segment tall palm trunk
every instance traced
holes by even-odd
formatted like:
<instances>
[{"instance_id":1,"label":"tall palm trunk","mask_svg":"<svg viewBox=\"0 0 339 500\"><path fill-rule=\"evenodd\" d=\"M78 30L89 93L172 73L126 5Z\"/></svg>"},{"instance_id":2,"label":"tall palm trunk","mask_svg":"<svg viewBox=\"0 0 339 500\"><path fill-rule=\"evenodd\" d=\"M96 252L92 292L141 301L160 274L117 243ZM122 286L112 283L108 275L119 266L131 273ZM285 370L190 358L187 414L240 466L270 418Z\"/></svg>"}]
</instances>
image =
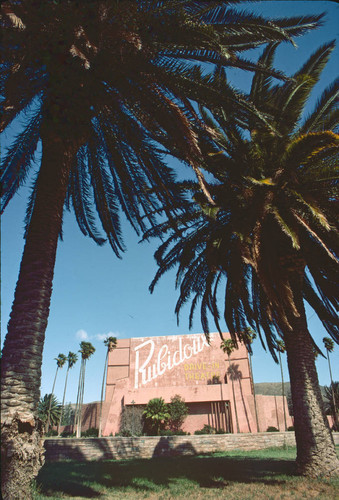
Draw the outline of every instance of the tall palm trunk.
<instances>
[{"instance_id":1,"label":"tall palm trunk","mask_svg":"<svg viewBox=\"0 0 339 500\"><path fill-rule=\"evenodd\" d=\"M84 391L85 379L85 375L86 359L82 359L82 368L81 379L79 385L79 399L77 416L76 429L76 437L79 438L81 437L82 419L82 410Z\"/></svg>"},{"instance_id":2,"label":"tall palm trunk","mask_svg":"<svg viewBox=\"0 0 339 500\"><path fill-rule=\"evenodd\" d=\"M102 419L103 403L103 399L104 393L105 383L107 368L109 352L109 350L107 350L104 367L103 377L102 384L101 394L100 407L99 424L98 437L102 437Z\"/></svg>"},{"instance_id":3,"label":"tall palm trunk","mask_svg":"<svg viewBox=\"0 0 339 500\"><path fill-rule=\"evenodd\" d=\"M78 388L77 395L76 406L74 418L74 427L73 432L77 432L79 417L80 404L82 387L83 373L83 367L84 361L85 360L81 359L80 371L79 376Z\"/></svg>"},{"instance_id":4,"label":"tall palm trunk","mask_svg":"<svg viewBox=\"0 0 339 500\"><path fill-rule=\"evenodd\" d=\"M294 416L294 424L297 447L297 464L298 472L304 475L312 477L326 476L339 473L339 464L333 439L325 413L315 363L315 358L310 335L307 328L307 324L300 284L301 280L291 278L290 283L300 281L293 288L294 300L300 316L296 317L291 315L289 319L293 331L285 332L284 336L289 370Z\"/></svg>"},{"instance_id":5,"label":"tall palm trunk","mask_svg":"<svg viewBox=\"0 0 339 500\"><path fill-rule=\"evenodd\" d=\"M77 438L81 437L81 431L80 426L81 428L82 412L82 399L84 380L84 360L82 360L81 375L79 391L79 397L77 410L76 425L76 436Z\"/></svg>"},{"instance_id":6,"label":"tall palm trunk","mask_svg":"<svg viewBox=\"0 0 339 500\"><path fill-rule=\"evenodd\" d=\"M257 405L255 388L254 383L253 375L252 360L252 354L249 353L250 368L252 384L252 387L254 399L255 414L256 420L257 432L260 432L259 422L258 415Z\"/></svg>"},{"instance_id":7,"label":"tall palm trunk","mask_svg":"<svg viewBox=\"0 0 339 500\"><path fill-rule=\"evenodd\" d=\"M232 371L231 366L230 357L228 354L229 370L229 377L231 380L232 392L233 396L234 412L235 410L236 423L237 433L240 433L237 410L235 394L233 377L232 376Z\"/></svg>"},{"instance_id":8,"label":"tall palm trunk","mask_svg":"<svg viewBox=\"0 0 339 500\"><path fill-rule=\"evenodd\" d=\"M283 405L284 423L285 429L283 430L287 431L286 408L285 410L285 400L284 381L283 369L282 365L281 354L279 350L278 351L279 361L281 373L282 389Z\"/></svg>"},{"instance_id":9,"label":"tall palm trunk","mask_svg":"<svg viewBox=\"0 0 339 500\"><path fill-rule=\"evenodd\" d=\"M63 209L67 188L72 156L71 148L53 137L53 130L48 134L43 134L43 151L34 207L27 235L6 338L3 351L1 393L2 418L1 425L2 495L4 499L31 498L30 483L37 474L43 463L42 425L37 416L37 407L40 395L42 353L49 312L57 244L61 228Z\"/></svg>"},{"instance_id":10,"label":"tall palm trunk","mask_svg":"<svg viewBox=\"0 0 339 500\"><path fill-rule=\"evenodd\" d=\"M68 366L66 373L64 389L62 403L61 409L60 416L58 424L57 433L58 431L58 436L60 436L60 429L62 422L63 413L64 409L65 398L67 386L68 376L70 367Z\"/></svg>"},{"instance_id":11,"label":"tall palm trunk","mask_svg":"<svg viewBox=\"0 0 339 500\"><path fill-rule=\"evenodd\" d=\"M52 390L49 402L48 414L47 417L46 428L45 432L48 433L50 424L50 415L52 402L52 398L53 398L56 381L59 368L58 365L57 367L53 383Z\"/></svg>"}]
</instances>

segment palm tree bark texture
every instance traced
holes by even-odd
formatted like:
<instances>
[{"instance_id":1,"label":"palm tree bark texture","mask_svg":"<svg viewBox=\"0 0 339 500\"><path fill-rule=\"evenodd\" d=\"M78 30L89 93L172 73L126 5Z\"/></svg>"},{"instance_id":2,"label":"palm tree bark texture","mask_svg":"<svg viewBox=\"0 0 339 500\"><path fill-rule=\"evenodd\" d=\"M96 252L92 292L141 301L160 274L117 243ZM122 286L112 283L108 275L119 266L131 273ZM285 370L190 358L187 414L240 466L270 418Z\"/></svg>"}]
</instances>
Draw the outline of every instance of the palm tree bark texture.
<instances>
[{"instance_id":1,"label":"palm tree bark texture","mask_svg":"<svg viewBox=\"0 0 339 500\"><path fill-rule=\"evenodd\" d=\"M25 247L15 294L15 298L3 351L2 375L1 428L3 498L12 500L26 498L28 485L43 463L43 435L42 426L36 415L39 398L42 352L52 290L52 284L57 244L62 223L63 207L66 194L72 157L75 151L74 146L51 133L52 137L47 137L42 142L43 151L38 183L38 192L30 226L27 234Z\"/></svg>"},{"instance_id":2,"label":"palm tree bark texture","mask_svg":"<svg viewBox=\"0 0 339 500\"><path fill-rule=\"evenodd\" d=\"M333 439L324 410L315 362L315 356L310 335L308 331L302 293L303 270L301 274L295 270L290 273L289 279L293 293L295 303L300 317L292 313L289 319L293 331L286 332L284 337L291 385L291 392L293 404L295 433L297 445L297 462L298 472L309 477L317 477L320 469L327 475L339 474L339 464Z\"/></svg>"}]
</instances>

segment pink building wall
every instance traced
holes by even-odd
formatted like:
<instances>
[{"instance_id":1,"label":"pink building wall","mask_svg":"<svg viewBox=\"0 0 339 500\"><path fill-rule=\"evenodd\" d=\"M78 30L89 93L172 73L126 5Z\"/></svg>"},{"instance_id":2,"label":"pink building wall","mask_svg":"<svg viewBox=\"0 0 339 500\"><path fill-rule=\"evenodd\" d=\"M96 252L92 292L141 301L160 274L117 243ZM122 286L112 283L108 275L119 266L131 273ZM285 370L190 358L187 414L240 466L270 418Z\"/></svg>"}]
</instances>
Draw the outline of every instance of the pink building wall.
<instances>
[{"instance_id":1,"label":"pink building wall","mask_svg":"<svg viewBox=\"0 0 339 500\"><path fill-rule=\"evenodd\" d=\"M151 337L124 339L118 340L117 348L110 353L108 362L103 435L107 436L119 432L121 413L124 406L135 405L146 405L151 398L162 397L168 404L174 395L179 394L185 401L189 408L189 414L182 429L191 433L207 424L220 428L228 427L231 432L240 432L257 432L257 428L251 378L247 351L245 346L239 342L238 347L231 355L229 364L227 356L220 348L221 340L218 333L210 335L210 346L203 334L193 334L181 336ZM257 396L259 431L265 431L270 424L284 431L282 397L266 396ZM293 423L288 415L287 405L285 400L288 426ZM212 384L213 376L218 377L221 383ZM233 381L229 375L230 365L233 373ZM238 427L235 411L237 407ZM224 338L229 338L229 334L224 334Z\"/></svg>"}]
</instances>

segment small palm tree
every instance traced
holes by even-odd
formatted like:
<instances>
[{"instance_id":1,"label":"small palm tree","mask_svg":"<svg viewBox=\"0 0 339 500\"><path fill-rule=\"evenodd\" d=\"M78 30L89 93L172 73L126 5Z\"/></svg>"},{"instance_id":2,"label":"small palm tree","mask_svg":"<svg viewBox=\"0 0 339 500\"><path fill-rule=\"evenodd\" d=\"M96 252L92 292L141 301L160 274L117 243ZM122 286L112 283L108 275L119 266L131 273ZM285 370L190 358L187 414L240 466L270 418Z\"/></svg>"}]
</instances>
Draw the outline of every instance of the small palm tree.
<instances>
[{"instance_id":1,"label":"small palm tree","mask_svg":"<svg viewBox=\"0 0 339 500\"><path fill-rule=\"evenodd\" d=\"M230 358L230 356L235 349L237 349L237 345L235 341L232 339L224 339L221 343L220 347L223 351L223 352L227 354L229 363L228 374L231 381L234 408L236 420L236 424L237 432L238 434L240 431L238 417L236 401L235 395L234 384L234 380L232 376L231 377L232 370Z\"/></svg>"},{"instance_id":2,"label":"small palm tree","mask_svg":"<svg viewBox=\"0 0 339 500\"><path fill-rule=\"evenodd\" d=\"M336 430L339 430L337 408L333 381L332 374L330 359L329 353L334 351L334 343L332 339L328 337L324 337L323 340L324 346L326 350L329 369L330 377L331 384L330 385L332 392L333 406L333 410L334 422Z\"/></svg>"},{"instance_id":3,"label":"small palm tree","mask_svg":"<svg viewBox=\"0 0 339 500\"><path fill-rule=\"evenodd\" d=\"M67 357L63 354L59 354L57 358L55 358L55 359L57 363L57 367L56 371L52 388L52 392L51 393L53 397L54 394L54 390L58 372L59 369L63 367L67 359ZM50 420L48 415L47 419L46 428L46 434L49 430ZM50 404L52 404L52 397L50 399Z\"/></svg>"},{"instance_id":4,"label":"small palm tree","mask_svg":"<svg viewBox=\"0 0 339 500\"><path fill-rule=\"evenodd\" d=\"M45 394L45 396L39 400L38 409L38 414L41 421L45 424L46 432L47 434L47 423L49 422L52 426L57 424L60 418L61 410L61 406L56 397L52 394Z\"/></svg>"},{"instance_id":5,"label":"small palm tree","mask_svg":"<svg viewBox=\"0 0 339 500\"><path fill-rule=\"evenodd\" d=\"M281 340L277 340L276 344L277 344L276 350L277 349L280 367L281 373L281 384L282 388L283 406L284 419L285 431L287 431L286 411L285 406L285 395L284 378L282 362L281 358L281 354L285 352L286 348L284 342ZM278 422L280 421L277 418Z\"/></svg>"},{"instance_id":6,"label":"small palm tree","mask_svg":"<svg viewBox=\"0 0 339 500\"><path fill-rule=\"evenodd\" d=\"M81 364L79 378L78 390L75 415L76 434L76 438L81 437L82 413L82 408L84 392L85 378L86 361L95 353L95 349L91 343L83 341L80 344Z\"/></svg>"},{"instance_id":7,"label":"small palm tree","mask_svg":"<svg viewBox=\"0 0 339 500\"><path fill-rule=\"evenodd\" d=\"M147 406L143 413L146 424L149 428L150 432L158 435L161 428L169 421L170 417L170 413L168 407L163 398L154 398L148 402Z\"/></svg>"},{"instance_id":8,"label":"small palm tree","mask_svg":"<svg viewBox=\"0 0 339 500\"><path fill-rule=\"evenodd\" d=\"M62 418L64 409L65 399L67 386L69 370L74 366L78 358L77 354L70 351L68 354L67 358L67 362L68 362L64 388L62 404L61 409L60 418L58 424L58 437L60 434L60 427L62 422Z\"/></svg>"},{"instance_id":9,"label":"small palm tree","mask_svg":"<svg viewBox=\"0 0 339 500\"><path fill-rule=\"evenodd\" d=\"M109 353L113 351L116 348L117 344L117 338L112 336L110 336L104 340L104 344L107 348L107 349L104 366L102 385L101 394L100 405L99 426L98 437L102 437L102 417L103 403L103 399L107 369Z\"/></svg>"}]
</instances>

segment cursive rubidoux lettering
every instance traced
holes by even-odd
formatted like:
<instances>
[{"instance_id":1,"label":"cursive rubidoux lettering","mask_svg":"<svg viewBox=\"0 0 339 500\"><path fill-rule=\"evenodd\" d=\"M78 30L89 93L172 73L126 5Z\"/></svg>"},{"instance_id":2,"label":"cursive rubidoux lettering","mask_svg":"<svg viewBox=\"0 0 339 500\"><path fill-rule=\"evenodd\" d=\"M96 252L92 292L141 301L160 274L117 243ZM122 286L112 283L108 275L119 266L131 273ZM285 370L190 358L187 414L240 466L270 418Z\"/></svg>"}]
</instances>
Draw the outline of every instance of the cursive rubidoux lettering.
<instances>
[{"instance_id":1,"label":"cursive rubidoux lettering","mask_svg":"<svg viewBox=\"0 0 339 500\"><path fill-rule=\"evenodd\" d=\"M162 345L157 356L154 356L155 346L154 340L150 339L142 343L135 347L135 388L137 389L140 385L144 385L162 375L167 371L172 369L202 351L206 346L210 347L204 335L192 338L190 342L183 343L183 338L179 336L177 350L172 354L167 344ZM150 350L145 360L140 365L140 355L141 351L146 349Z\"/></svg>"}]
</instances>

